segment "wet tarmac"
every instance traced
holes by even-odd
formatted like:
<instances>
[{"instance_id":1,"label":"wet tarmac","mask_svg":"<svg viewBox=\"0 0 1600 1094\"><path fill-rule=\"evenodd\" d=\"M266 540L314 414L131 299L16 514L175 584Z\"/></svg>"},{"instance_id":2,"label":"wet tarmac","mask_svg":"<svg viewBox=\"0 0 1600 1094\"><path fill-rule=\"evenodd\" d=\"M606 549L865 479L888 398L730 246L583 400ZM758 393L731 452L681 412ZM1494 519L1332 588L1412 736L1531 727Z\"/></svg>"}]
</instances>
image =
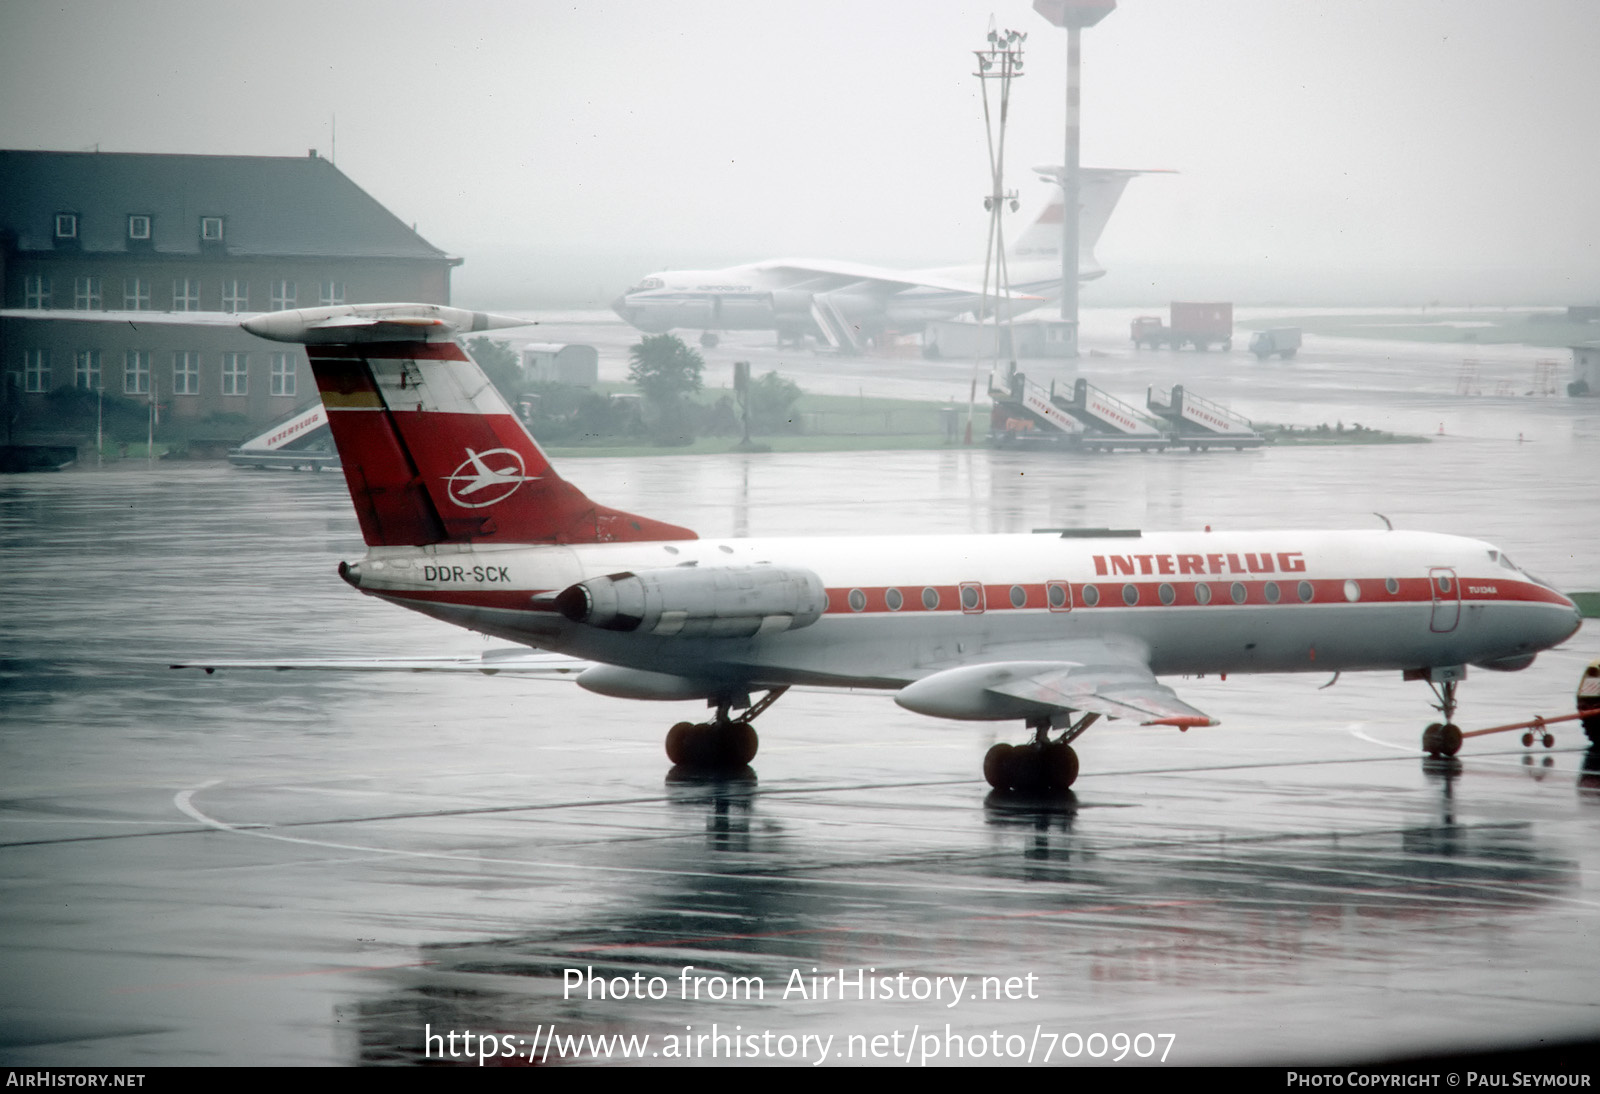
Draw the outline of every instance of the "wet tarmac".
<instances>
[{"instance_id":1,"label":"wet tarmac","mask_svg":"<svg viewBox=\"0 0 1600 1094\"><path fill-rule=\"evenodd\" d=\"M358 596L333 571L363 548L339 478L204 467L8 476L0 488L0 1063L16 1065L338 1064L400 1062L510 1050L562 1062L635 1052L648 1062L1003 1062L1334 1063L1595 1038L1600 1025L1600 761L1574 726L1557 727L1555 748L1526 750L1510 735L1475 739L1453 763L1420 758L1427 690L1387 675L1276 677L1170 681L1223 725L1195 731L1102 725L1080 739L1084 775L1064 802L1001 801L978 774L991 730L913 716L882 696L792 692L761 719L762 753L741 778L674 779L660 750L664 728L696 708L607 700L565 684L471 677L169 672L167 662L197 657L467 653L485 641ZM1460 350L1311 340L1295 365L1258 365L1247 354L1131 354L1106 336L1081 373L1124 396L1174 381L1259 417L1310 423L1339 420L1433 435L1426 445L1091 456L951 451L567 461L563 471L598 499L717 534L1006 531L1058 525L1367 527L1383 512L1398 526L1483 536L1565 589L1600 588L1593 468L1600 467L1600 407L1562 398L1457 395ZM709 353L712 374L745 357L820 389L964 397L971 363L785 358L753 336ZM1473 673L1459 719L1470 728L1569 710L1578 672L1600 648L1594 624L1522 674ZM539 337L599 342L611 369L636 333L588 317ZM1482 351L1480 374L1525 375L1547 351Z\"/></svg>"}]
</instances>

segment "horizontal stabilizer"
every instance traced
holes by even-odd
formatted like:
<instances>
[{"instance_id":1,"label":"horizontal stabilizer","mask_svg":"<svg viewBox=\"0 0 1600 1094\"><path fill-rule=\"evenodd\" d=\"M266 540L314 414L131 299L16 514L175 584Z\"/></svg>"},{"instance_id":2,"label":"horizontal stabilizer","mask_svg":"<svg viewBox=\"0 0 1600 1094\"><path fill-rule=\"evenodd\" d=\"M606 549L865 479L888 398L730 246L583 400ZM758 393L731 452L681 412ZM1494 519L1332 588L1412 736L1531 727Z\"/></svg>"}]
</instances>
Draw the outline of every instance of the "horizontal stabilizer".
<instances>
[{"instance_id":1,"label":"horizontal stabilizer","mask_svg":"<svg viewBox=\"0 0 1600 1094\"><path fill-rule=\"evenodd\" d=\"M219 669L240 670L378 672L428 672L496 674L503 673L536 678L572 678L594 666L594 662L518 647L487 650L481 655L396 658L342 658L283 660L210 660L172 664L171 669L200 669L209 674Z\"/></svg>"}]
</instances>

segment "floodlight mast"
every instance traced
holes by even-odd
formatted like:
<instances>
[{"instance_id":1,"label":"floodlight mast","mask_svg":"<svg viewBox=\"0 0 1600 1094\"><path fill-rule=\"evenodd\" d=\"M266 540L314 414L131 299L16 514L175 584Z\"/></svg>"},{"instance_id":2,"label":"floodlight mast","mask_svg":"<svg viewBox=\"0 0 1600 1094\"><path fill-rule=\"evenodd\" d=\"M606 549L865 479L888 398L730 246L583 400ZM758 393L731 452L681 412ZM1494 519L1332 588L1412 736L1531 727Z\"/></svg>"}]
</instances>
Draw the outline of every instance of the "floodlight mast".
<instances>
[{"instance_id":1,"label":"floodlight mast","mask_svg":"<svg viewBox=\"0 0 1600 1094\"><path fill-rule=\"evenodd\" d=\"M1115 9L1116 0L1034 0L1034 9L1051 23L1067 30L1067 54L1065 152L1062 176L1063 196L1063 231L1061 258L1063 287L1060 308L1060 318L1069 324L1070 356L1077 356L1079 308L1079 221L1081 213L1080 151L1080 35L1083 28L1095 25Z\"/></svg>"},{"instance_id":2,"label":"floodlight mast","mask_svg":"<svg viewBox=\"0 0 1600 1094\"><path fill-rule=\"evenodd\" d=\"M989 48L974 51L978 64L976 75L981 81L987 145L991 173L990 190L983 203L989 217L982 292L976 317L981 338L982 325L989 312L989 294L992 274L995 288L993 356L990 387L1000 373L1000 319L1003 314L1006 323L1008 350L1013 355L1004 381L1007 389L1016 367L1010 336L1012 313L1009 276L1004 244L1003 215L1008 205L1013 212L1018 209L1017 193L1004 187L1004 155L1011 80L1021 74L1023 33L1010 30L998 31L991 26L987 36ZM975 365L966 431L966 444L972 444L977 378ZM991 108L991 81L997 81L998 122Z\"/></svg>"}]
</instances>

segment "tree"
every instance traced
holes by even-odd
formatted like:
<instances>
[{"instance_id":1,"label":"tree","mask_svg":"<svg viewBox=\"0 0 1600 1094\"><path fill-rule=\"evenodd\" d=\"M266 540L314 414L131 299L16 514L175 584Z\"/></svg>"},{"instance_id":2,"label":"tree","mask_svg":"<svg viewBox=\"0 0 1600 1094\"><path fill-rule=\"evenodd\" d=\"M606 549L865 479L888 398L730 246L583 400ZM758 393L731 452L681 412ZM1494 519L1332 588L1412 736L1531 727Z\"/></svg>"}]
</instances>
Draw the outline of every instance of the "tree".
<instances>
[{"instance_id":1,"label":"tree","mask_svg":"<svg viewBox=\"0 0 1600 1094\"><path fill-rule=\"evenodd\" d=\"M516 353L506 341L492 339L486 336L478 336L467 341L468 353L482 369L508 404L514 407L526 387L520 362Z\"/></svg>"},{"instance_id":2,"label":"tree","mask_svg":"<svg viewBox=\"0 0 1600 1094\"><path fill-rule=\"evenodd\" d=\"M658 444L688 444L692 438L685 406L686 397L702 388L703 358L674 334L647 335L630 349L629 379L640 391L653 413Z\"/></svg>"},{"instance_id":3,"label":"tree","mask_svg":"<svg viewBox=\"0 0 1600 1094\"><path fill-rule=\"evenodd\" d=\"M797 433L801 431L799 417L793 406L803 393L797 384L773 370L763 375L751 385L750 395L752 419L764 433Z\"/></svg>"}]
</instances>

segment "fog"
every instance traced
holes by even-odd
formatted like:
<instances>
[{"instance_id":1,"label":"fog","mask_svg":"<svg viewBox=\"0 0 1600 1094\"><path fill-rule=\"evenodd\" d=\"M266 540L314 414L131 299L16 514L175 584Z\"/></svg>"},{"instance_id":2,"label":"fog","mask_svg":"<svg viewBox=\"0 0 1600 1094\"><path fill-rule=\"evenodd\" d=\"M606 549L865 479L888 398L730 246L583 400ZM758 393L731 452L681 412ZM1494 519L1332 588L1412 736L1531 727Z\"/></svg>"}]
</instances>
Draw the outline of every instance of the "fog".
<instances>
[{"instance_id":1,"label":"fog","mask_svg":"<svg viewBox=\"0 0 1600 1094\"><path fill-rule=\"evenodd\" d=\"M0 147L301 156L314 147L436 245L467 260L455 277L458 302L499 307L601 303L644 272L803 254L903 266L981 261L987 162L973 56L990 24L1027 31L1025 77L1015 86L1007 170L1029 216L1047 196L1026 168L1061 161L1066 37L1018 0L982 5L924 0L628 3L280 3L270 6L166 0L129 4L0 0ZM1586 0L1384 0L1286 4L1278 0L1128 0L1084 37L1083 163L1176 170L1132 182L1097 251L1109 274L1085 294L1085 304L1158 302L1177 295L1294 303L1565 303L1600 299L1600 151L1594 115L1594 58L1600 55L1600 6Z\"/></svg>"}]
</instances>

